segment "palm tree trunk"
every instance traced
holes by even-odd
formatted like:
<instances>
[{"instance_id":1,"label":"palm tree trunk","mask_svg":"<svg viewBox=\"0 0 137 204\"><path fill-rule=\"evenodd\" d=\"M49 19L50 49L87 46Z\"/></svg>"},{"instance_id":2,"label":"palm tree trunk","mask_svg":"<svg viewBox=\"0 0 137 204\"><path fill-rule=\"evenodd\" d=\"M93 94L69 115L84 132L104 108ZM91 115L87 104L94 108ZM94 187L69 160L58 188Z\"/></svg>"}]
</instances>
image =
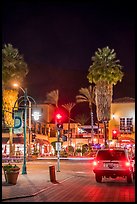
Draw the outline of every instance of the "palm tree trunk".
<instances>
[{"instance_id":1,"label":"palm tree trunk","mask_svg":"<svg viewBox=\"0 0 137 204\"><path fill-rule=\"evenodd\" d=\"M69 111L68 122L68 147L70 145L71 147L71 143L70 132L70 113Z\"/></svg>"},{"instance_id":2,"label":"palm tree trunk","mask_svg":"<svg viewBox=\"0 0 137 204\"><path fill-rule=\"evenodd\" d=\"M104 146L107 147L107 121L104 121Z\"/></svg>"},{"instance_id":3,"label":"palm tree trunk","mask_svg":"<svg viewBox=\"0 0 137 204\"><path fill-rule=\"evenodd\" d=\"M98 122L98 145L99 143L99 120Z\"/></svg>"},{"instance_id":4,"label":"palm tree trunk","mask_svg":"<svg viewBox=\"0 0 137 204\"><path fill-rule=\"evenodd\" d=\"M11 158L13 153L12 150L12 145L13 141L11 140L13 140L12 135L12 127L10 127L9 130L9 137L10 151L10 158Z\"/></svg>"},{"instance_id":5,"label":"palm tree trunk","mask_svg":"<svg viewBox=\"0 0 137 204\"><path fill-rule=\"evenodd\" d=\"M98 82L98 84L96 84L96 103L97 113L97 117L99 121L102 121L107 118L107 120L110 120L111 106L113 90L112 88L113 88L111 84L109 84L106 82Z\"/></svg>"},{"instance_id":6,"label":"palm tree trunk","mask_svg":"<svg viewBox=\"0 0 137 204\"><path fill-rule=\"evenodd\" d=\"M94 138L94 134L93 123L93 113L91 108L91 141L93 145L94 141L93 142Z\"/></svg>"}]
</instances>

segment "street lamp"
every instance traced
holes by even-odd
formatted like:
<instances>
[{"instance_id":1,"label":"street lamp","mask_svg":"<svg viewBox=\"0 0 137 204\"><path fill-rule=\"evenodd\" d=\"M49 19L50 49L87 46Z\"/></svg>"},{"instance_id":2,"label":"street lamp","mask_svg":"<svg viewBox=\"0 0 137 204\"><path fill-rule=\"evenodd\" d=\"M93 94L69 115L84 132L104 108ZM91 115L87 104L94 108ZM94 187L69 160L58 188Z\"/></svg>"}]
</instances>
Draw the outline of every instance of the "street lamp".
<instances>
[{"instance_id":1,"label":"street lamp","mask_svg":"<svg viewBox=\"0 0 137 204\"><path fill-rule=\"evenodd\" d=\"M17 85L19 84L13 84L14 87L18 87L23 91L24 95L24 157L23 161L22 174L27 174L26 163L26 138L27 126L26 128L27 124L27 91L26 87L25 90L21 87Z\"/></svg>"},{"instance_id":2,"label":"street lamp","mask_svg":"<svg viewBox=\"0 0 137 204\"><path fill-rule=\"evenodd\" d=\"M17 84L13 84L14 87L18 87L22 90L24 94L23 99L24 97L24 108L23 106L24 112L24 157L23 161L22 174L27 174L26 161L26 141L27 125L27 101L29 101L29 109L31 108L30 105L31 104L30 100L31 98L34 102L36 104L35 100L30 96L27 95L27 88L24 89ZM14 109L16 106L16 102L20 100L19 99L23 98L22 97L22 96L18 99L17 100L14 105ZM30 113L29 115L29 119L31 117ZM29 123L29 129L30 127L30 121ZM30 137L30 133L29 131L29 135ZM22 100L21 101L22 103ZM29 130L30 132L30 129ZM30 138L29 139L30 141Z\"/></svg>"}]
</instances>

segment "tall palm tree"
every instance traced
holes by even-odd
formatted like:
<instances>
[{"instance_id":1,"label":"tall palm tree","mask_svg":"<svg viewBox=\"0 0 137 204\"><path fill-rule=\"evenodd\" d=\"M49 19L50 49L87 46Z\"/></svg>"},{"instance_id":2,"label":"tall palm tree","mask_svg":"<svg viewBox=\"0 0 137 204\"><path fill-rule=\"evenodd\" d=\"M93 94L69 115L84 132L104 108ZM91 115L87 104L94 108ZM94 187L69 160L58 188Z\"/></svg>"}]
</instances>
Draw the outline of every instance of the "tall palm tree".
<instances>
[{"instance_id":1,"label":"tall palm tree","mask_svg":"<svg viewBox=\"0 0 137 204\"><path fill-rule=\"evenodd\" d=\"M12 134L13 122L14 122L12 118L12 109L14 106L14 104L17 99L18 95L18 91L9 89L11 82L15 81L22 82L25 77L28 73L28 67L25 61L24 60L23 56L19 53L18 49L12 48L14 47L10 44L6 45L5 43L3 50L2 48L2 91L3 109L4 121L6 125L9 129L10 139L10 157L12 154Z\"/></svg>"},{"instance_id":2,"label":"tall palm tree","mask_svg":"<svg viewBox=\"0 0 137 204\"><path fill-rule=\"evenodd\" d=\"M87 76L88 79L90 83L95 83L95 98L97 109L97 116L99 121L100 121L107 118L108 119L110 119L110 106L112 101L113 89L113 85L116 85L118 81L122 82L121 81L123 77L123 72L121 71L122 67L119 63L121 61L117 60L116 59L116 54L114 51L114 49L110 50L108 46L103 48L102 49L98 48L98 51L95 52L95 56L92 57L93 64L89 67L89 73Z\"/></svg>"},{"instance_id":3,"label":"tall palm tree","mask_svg":"<svg viewBox=\"0 0 137 204\"><path fill-rule=\"evenodd\" d=\"M19 53L18 49L14 48L13 47L11 44L5 44L3 49L2 50L2 85L3 87L1 88L4 88L10 85L10 84L13 80L15 81L22 82L25 77L28 73L29 70L28 67L27 63L24 60L23 56Z\"/></svg>"},{"instance_id":4,"label":"tall palm tree","mask_svg":"<svg viewBox=\"0 0 137 204\"><path fill-rule=\"evenodd\" d=\"M76 104L77 103L67 103L69 104L65 104L61 106L64 107L68 112L68 146L69 144L70 136L69 138L70 132L70 117L71 111ZM70 142L70 147L71 145L71 140Z\"/></svg>"},{"instance_id":5,"label":"tall palm tree","mask_svg":"<svg viewBox=\"0 0 137 204\"><path fill-rule=\"evenodd\" d=\"M93 128L93 104L95 104L95 100L94 98L95 94L94 93L94 89L93 85L91 85L87 88L81 88L79 91L80 94L76 96L76 103L87 102L89 103L90 112L91 122L91 138L93 144L94 131Z\"/></svg>"},{"instance_id":6,"label":"tall palm tree","mask_svg":"<svg viewBox=\"0 0 137 204\"><path fill-rule=\"evenodd\" d=\"M121 61L117 60L116 59L116 54L113 49L111 50L108 46L101 49L99 47L95 54L96 55L91 58L93 62L88 71L89 71L87 77L90 83L95 83L95 98L97 111L97 115L98 121L109 121L110 119L111 104L112 100L113 92L113 85L116 85L119 80L121 82L124 75L122 71L122 66L118 63Z\"/></svg>"}]
</instances>

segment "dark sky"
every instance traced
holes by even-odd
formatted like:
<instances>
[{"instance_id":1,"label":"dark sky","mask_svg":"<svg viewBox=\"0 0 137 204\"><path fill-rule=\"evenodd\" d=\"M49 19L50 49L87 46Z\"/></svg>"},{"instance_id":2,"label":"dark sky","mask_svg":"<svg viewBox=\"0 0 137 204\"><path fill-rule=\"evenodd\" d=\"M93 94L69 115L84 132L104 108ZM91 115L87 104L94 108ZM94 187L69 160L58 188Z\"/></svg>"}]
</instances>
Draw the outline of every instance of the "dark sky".
<instances>
[{"instance_id":1,"label":"dark sky","mask_svg":"<svg viewBox=\"0 0 137 204\"><path fill-rule=\"evenodd\" d=\"M29 94L34 97L37 101L44 100L47 92L57 89L59 89L59 103L61 104L75 101L75 96L79 93L78 90L82 87L88 87L89 83L87 77L89 67L91 63L91 58L97 49L107 46L115 51L125 74L122 83L118 83L114 88L114 93L113 98L126 97L135 97L135 24L135 14L133 1L82 1L39 1L8 1L4 0L2 6L2 44L9 43L19 50L20 54L23 54L24 58L27 63L30 70L22 87L26 84Z\"/></svg>"}]
</instances>

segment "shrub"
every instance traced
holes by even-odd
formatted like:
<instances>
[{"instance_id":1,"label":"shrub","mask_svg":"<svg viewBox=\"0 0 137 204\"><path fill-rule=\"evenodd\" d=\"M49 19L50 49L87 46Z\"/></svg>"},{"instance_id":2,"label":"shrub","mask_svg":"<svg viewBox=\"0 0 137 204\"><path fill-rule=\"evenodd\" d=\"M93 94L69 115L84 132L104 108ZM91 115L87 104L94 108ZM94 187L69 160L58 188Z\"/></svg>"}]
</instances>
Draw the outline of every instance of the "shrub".
<instances>
[{"instance_id":1,"label":"shrub","mask_svg":"<svg viewBox=\"0 0 137 204\"><path fill-rule=\"evenodd\" d=\"M77 154L78 153L81 153L82 151L82 150L78 148L79 149L76 149Z\"/></svg>"},{"instance_id":2,"label":"shrub","mask_svg":"<svg viewBox=\"0 0 137 204\"><path fill-rule=\"evenodd\" d=\"M15 164L16 165L11 165L10 163L8 164L3 166L4 171L8 172L13 171L20 170L20 167Z\"/></svg>"}]
</instances>

